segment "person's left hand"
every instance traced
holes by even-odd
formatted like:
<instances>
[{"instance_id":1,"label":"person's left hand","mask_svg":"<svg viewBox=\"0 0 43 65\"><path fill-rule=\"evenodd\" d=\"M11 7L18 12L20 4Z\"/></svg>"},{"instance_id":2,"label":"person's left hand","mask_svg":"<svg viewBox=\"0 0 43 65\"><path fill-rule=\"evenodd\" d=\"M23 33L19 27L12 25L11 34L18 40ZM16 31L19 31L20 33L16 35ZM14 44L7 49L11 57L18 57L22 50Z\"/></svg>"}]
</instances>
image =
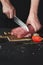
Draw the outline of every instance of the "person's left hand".
<instances>
[{"instance_id":1,"label":"person's left hand","mask_svg":"<svg viewBox=\"0 0 43 65\"><path fill-rule=\"evenodd\" d=\"M16 10L14 6L13 8L13 6L10 2L9 0L4 0L4 2L2 1L1 0L2 4L2 10L5 15L9 18L12 19L15 15L16 17Z\"/></svg>"}]
</instances>

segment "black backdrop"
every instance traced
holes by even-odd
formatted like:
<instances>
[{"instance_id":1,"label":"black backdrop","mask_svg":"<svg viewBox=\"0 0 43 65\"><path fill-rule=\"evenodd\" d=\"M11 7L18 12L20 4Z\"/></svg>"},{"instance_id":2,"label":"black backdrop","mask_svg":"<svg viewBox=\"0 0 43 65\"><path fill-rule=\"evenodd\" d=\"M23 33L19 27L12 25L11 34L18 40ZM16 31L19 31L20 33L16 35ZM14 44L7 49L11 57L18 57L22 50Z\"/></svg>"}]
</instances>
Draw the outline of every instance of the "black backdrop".
<instances>
[{"instance_id":1,"label":"black backdrop","mask_svg":"<svg viewBox=\"0 0 43 65\"><path fill-rule=\"evenodd\" d=\"M35 65L35 64L38 64L40 61L43 61L42 58L43 57L43 49L41 48L41 50L39 51L39 53L41 53L41 55L39 54L39 57L38 54L37 54L38 52L36 48L40 48L37 45L33 47L33 46L30 47L30 46L28 47L28 46L26 46L26 49L23 50L27 50L24 53L26 54L23 54L24 57L22 57L22 55L18 56L20 51L17 53L18 55L14 54L14 57L13 58L9 58L12 59L13 62L13 58L14 58L15 60L14 60L14 63L16 63L15 65L17 65L18 63L20 63L19 65L24 65L25 64L25 65L28 65L30 63ZM11 2L13 4L13 6L15 6L16 10L17 10L17 15L21 20L23 20L25 23L26 20L29 12L28 11L30 8L29 6L30 6L30 0L11 0ZM13 19L10 20L10 19L7 18L6 15L3 14L2 12L2 6L0 2L0 27L5 27L5 28L9 28L10 27L10 28L16 27L17 25L14 23ZM39 5L39 9L38 9L38 16L40 21L42 25L43 24L43 0L40 0L40 5ZM36 50L36 49L37 53L35 52L37 55L32 56L31 53ZM13 64L10 62L10 64L9 65ZM3 57L5 59L6 56ZM4 61L0 63L4 63ZM6 65L9 63L7 62ZM21 58L18 60L18 58ZM12 50L13 48L10 49ZM15 49L17 49L14 47ZM15 52L17 52L14 50ZM23 64L23 62L25 63ZM35 49L33 50L33 49ZM31 60L31 59L33 59ZM20 62L21 61L21 63ZM36 62L38 62L36 63ZM4 44L3 44L4 45ZM12 46L13 46L13 45ZM8 46L9 47L9 46ZM19 48L18 48L19 49ZM20 48L21 49L21 48ZM6 53L5 53L6 54ZM34 54L34 53L33 53ZM2 57L2 56L1 56ZM21 57L20 57L21 56ZM31 57L30 57L31 56ZM28 59L28 60L27 59ZM8 60L9 61L9 60ZM27 60L27 61L26 60ZM25 61L26 61L26 62ZM29 62L29 63L28 62ZM28 64L27 63L28 63ZM35 64L34 64L35 63ZM41 64L40 65L41 65Z\"/></svg>"},{"instance_id":2,"label":"black backdrop","mask_svg":"<svg viewBox=\"0 0 43 65\"><path fill-rule=\"evenodd\" d=\"M27 17L29 12L30 6L30 0L10 0L12 4L16 9L17 15L22 21L26 22ZM14 23L13 19L11 19L11 20L6 17L7 16L3 14L2 11L2 6L0 2L0 27L10 28L8 27L12 28L18 26L18 25ZM41 24L43 24L43 0L40 0L40 2L38 12L38 16Z\"/></svg>"}]
</instances>

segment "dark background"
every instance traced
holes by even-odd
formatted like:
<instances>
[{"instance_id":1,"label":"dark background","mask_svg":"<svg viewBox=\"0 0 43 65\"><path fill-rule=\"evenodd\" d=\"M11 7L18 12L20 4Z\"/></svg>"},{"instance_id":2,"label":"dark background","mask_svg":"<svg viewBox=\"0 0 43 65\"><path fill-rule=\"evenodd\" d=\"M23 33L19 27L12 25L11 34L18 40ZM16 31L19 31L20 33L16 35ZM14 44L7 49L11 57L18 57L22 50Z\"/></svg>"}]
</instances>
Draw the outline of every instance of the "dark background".
<instances>
[{"instance_id":1,"label":"dark background","mask_svg":"<svg viewBox=\"0 0 43 65\"><path fill-rule=\"evenodd\" d=\"M43 45L41 47L40 44L39 45L17 45L17 46L12 44L13 44L8 42L7 43L1 43L2 46L2 49L0 54L0 59L2 62L1 62L3 65L8 65L9 64L9 65L13 65L13 62L15 65L29 65L29 64L32 64L32 65L34 64L34 65L42 65L42 62L43 62ZM13 6L15 6L17 13L17 16L23 21L26 22L26 20L28 16L29 10L30 9L30 0L10 0ZM2 6L0 2L0 28L3 28L4 27L4 28L14 28L14 27L18 26L17 24L15 24L13 19L10 20L10 19L7 18L7 16L5 14L2 13ZM40 0L39 9L38 9L38 17L39 17L40 22L43 25L43 0ZM24 53L21 52L24 50ZM8 61L7 63L6 61ZM6 45L6 44L8 44ZM38 51L38 50L40 50ZM34 53L36 53L34 54ZM15 59L13 60L13 59ZM11 61L9 62L9 61ZM26 60L27 60L27 61ZM5 61L5 62L4 62ZM12 63L11 63L12 62ZM24 64L23 64L24 63Z\"/></svg>"},{"instance_id":2,"label":"dark background","mask_svg":"<svg viewBox=\"0 0 43 65\"><path fill-rule=\"evenodd\" d=\"M10 0L12 4L16 9L17 15L22 21L26 22L30 8L30 0ZM13 19L9 20L11 19L8 19L6 15L2 13L2 6L0 2L0 27L11 28L13 28L19 25L15 24ZM40 2L38 10L38 16L41 24L43 25L43 0L40 0Z\"/></svg>"}]
</instances>

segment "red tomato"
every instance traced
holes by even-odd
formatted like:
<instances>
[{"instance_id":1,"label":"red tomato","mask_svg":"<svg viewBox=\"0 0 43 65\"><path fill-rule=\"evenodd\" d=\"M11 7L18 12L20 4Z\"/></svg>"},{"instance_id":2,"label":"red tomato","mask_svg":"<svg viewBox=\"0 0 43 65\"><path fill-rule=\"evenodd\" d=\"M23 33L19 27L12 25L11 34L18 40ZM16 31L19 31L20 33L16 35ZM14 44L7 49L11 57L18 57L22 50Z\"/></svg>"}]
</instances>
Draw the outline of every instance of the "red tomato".
<instances>
[{"instance_id":1,"label":"red tomato","mask_svg":"<svg viewBox=\"0 0 43 65\"><path fill-rule=\"evenodd\" d=\"M42 37L38 36L32 36L32 41L35 42L41 42L42 41Z\"/></svg>"}]
</instances>

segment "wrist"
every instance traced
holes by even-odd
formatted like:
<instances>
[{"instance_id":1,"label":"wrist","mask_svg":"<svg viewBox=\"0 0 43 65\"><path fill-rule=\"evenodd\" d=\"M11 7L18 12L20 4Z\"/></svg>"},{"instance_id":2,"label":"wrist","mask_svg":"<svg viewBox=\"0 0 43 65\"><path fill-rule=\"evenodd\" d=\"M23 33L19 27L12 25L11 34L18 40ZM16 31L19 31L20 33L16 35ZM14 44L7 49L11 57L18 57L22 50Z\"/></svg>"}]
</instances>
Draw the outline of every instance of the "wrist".
<instances>
[{"instance_id":1,"label":"wrist","mask_svg":"<svg viewBox=\"0 0 43 65\"><path fill-rule=\"evenodd\" d=\"M34 8L30 8L30 13L32 14L33 12L36 16L38 13L38 9Z\"/></svg>"}]
</instances>

